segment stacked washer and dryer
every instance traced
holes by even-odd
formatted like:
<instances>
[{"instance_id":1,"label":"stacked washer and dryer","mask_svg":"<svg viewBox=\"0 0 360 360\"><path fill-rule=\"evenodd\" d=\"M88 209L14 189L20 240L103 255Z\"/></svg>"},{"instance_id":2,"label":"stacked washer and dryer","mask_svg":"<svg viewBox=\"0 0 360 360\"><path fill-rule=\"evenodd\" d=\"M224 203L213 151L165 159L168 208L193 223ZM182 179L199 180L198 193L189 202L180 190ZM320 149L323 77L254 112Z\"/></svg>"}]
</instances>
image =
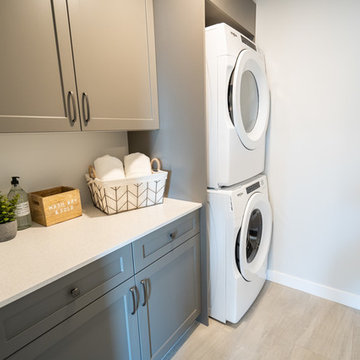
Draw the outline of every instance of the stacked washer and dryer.
<instances>
[{"instance_id":1,"label":"stacked washer and dryer","mask_svg":"<svg viewBox=\"0 0 360 360\"><path fill-rule=\"evenodd\" d=\"M263 174L265 158L265 139L269 116L270 96L266 78L264 58L253 42L223 22L206 28L206 69L207 91L208 193L208 227L210 250L210 316L220 321L237 323L253 303L265 282L268 254L271 240L272 222L272 213L268 198L267 179Z\"/></svg>"}]
</instances>

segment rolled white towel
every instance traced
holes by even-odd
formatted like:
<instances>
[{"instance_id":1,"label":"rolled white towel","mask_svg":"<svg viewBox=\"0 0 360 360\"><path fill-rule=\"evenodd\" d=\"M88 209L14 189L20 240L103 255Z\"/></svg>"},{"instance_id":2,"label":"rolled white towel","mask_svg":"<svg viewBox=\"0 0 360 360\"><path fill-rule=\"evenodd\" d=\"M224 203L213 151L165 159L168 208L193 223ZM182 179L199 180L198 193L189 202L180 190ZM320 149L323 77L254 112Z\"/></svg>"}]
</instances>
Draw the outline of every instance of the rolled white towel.
<instances>
[{"instance_id":1,"label":"rolled white towel","mask_svg":"<svg viewBox=\"0 0 360 360\"><path fill-rule=\"evenodd\" d=\"M125 178L125 175L122 161L115 157L109 155L105 155L98 158L94 161L94 165L97 178L103 181L121 180Z\"/></svg>"},{"instance_id":2,"label":"rolled white towel","mask_svg":"<svg viewBox=\"0 0 360 360\"><path fill-rule=\"evenodd\" d=\"M124 159L124 165L126 177L129 178L148 176L152 174L151 166L149 157L141 153L136 152L138 153L133 153L125 156Z\"/></svg>"}]
</instances>

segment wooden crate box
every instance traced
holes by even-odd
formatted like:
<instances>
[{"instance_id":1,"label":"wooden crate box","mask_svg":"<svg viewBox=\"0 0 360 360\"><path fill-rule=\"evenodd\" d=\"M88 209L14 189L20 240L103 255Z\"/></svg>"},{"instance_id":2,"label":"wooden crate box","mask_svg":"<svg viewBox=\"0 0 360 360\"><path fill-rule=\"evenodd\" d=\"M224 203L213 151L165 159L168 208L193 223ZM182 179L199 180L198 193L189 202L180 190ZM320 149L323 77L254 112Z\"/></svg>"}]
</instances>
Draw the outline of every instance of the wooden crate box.
<instances>
[{"instance_id":1,"label":"wooden crate box","mask_svg":"<svg viewBox=\"0 0 360 360\"><path fill-rule=\"evenodd\" d=\"M47 189L35 192L29 193L29 201L31 212L32 220L44 226L48 226L68 220L82 215L82 210L79 190L71 187L63 186Z\"/></svg>"}]
</instances>

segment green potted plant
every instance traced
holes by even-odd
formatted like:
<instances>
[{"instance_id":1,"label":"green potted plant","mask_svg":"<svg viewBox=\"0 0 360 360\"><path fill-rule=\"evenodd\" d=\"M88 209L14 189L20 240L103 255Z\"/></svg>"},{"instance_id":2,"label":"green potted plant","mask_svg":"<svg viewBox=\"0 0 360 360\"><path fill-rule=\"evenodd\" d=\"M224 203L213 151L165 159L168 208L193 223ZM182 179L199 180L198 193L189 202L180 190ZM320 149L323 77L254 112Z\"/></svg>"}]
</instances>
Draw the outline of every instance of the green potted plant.
<instances>
[{"instance_id":1,"label":"green potted plant","mask_svg":"<svg viewBox=\"0 0 360 360\"><path fill-rule=\"evenodd\" d=\"M13 239L17 233L17 224L15 211L19 196L15 196L14 198L10 200L5 196L0 193L0 242L1 242Z\"/></svg>"}]
</instances>

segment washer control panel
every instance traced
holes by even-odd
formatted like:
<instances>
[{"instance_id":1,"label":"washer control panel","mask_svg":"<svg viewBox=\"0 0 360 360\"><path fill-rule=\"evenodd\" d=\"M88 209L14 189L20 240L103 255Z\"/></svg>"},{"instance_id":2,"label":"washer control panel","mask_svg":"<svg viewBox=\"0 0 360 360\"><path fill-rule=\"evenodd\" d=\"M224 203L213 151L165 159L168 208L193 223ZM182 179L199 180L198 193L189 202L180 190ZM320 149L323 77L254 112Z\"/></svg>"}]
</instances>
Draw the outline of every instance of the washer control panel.
<instances>
[{"instance_id":1,"label":"washer control panel","mask_svg":"<svg viewBox=\"0 0 360 360\"><path fill-rule=\"evenodd\" d=\"M260 189L260 182L258 182L260 181L256 182L246 188L246 190L247 194L248 194L258 189L259 187Z\"/></svg>"}]
</instances>

